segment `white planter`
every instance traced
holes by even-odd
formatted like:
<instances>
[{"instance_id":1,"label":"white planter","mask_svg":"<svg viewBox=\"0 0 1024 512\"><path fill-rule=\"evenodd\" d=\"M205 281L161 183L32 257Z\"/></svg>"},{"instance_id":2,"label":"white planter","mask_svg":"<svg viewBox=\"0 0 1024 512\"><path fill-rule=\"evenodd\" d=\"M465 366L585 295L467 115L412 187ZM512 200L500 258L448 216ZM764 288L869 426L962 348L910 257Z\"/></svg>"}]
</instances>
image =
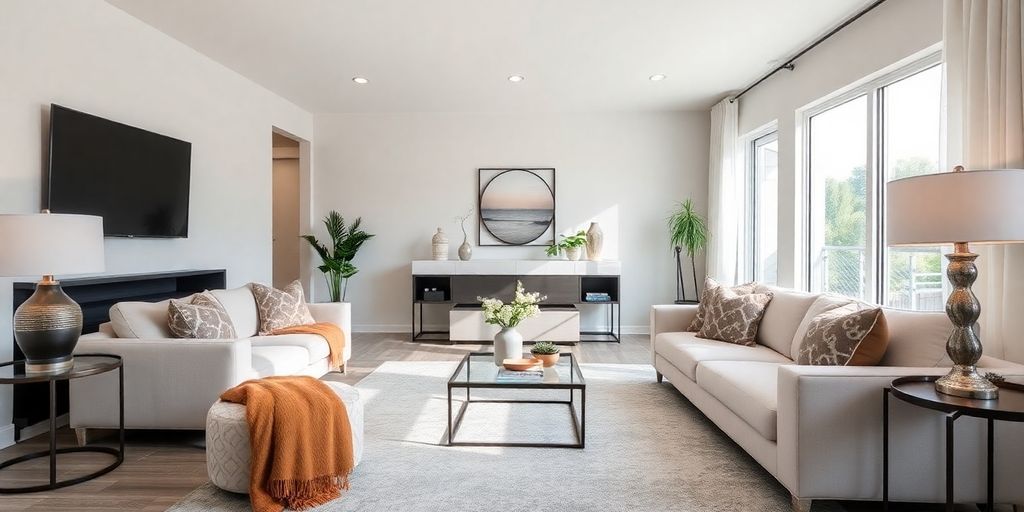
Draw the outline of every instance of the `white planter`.
<instances>
[{"instance_id":1,"label":"white planter","mask_svg":"<svg viewBox=\"0 0 1024 512\"><path fill-rule=\"evenodd\" d=\"M568 248L564 249L567 259L571 261L578 261L581 256L581 250L578 246L573 248Z\"/></svg>"},{"instance_id":2,"label":"white planter","mask_svg":"<svg viewBox=\"0 0 1024 512\"><path fill-rule=\"evenodd\" d=\"M519 359L523 358L523 337L516 329L511 328L503 328L494 336L494 361L496 365L500 367L505 359Z\"/></svg>"}]
</instances>

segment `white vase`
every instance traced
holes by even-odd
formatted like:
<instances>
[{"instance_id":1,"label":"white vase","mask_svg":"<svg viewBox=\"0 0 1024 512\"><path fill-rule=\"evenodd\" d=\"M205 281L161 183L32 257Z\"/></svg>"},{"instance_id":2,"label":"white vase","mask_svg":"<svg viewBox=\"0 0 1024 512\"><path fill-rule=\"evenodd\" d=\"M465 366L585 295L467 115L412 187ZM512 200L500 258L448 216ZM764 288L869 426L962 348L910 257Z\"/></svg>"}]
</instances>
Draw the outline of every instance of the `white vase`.
<instances>
[{"instance_id":1,"label":"white vase","mask_svg":"<svg viewBox=\"0 0 1024 512\"><path fill-rule=\"evenodd\" d=\"M504 327L494 336L494 361L496 365L500 367L505 359L519 359L523 358L523 336L513 327Z\"/></svg>"},{"instance_id":2,"label":"white vase","mask_svg":"<svg viewBox=\"0 0 1024 512\"><path fill-rule=\"evenodd\" d=\"M571 261L578 261L581 256L581 251L579 247L570 247L564 249L567 259Z\"/></svg>"},{"instance_id":3,"label":"white vase","mask_svg":"<svg viewBox=\"0 0 1024 512\"><path fill-rule=\"evenodd\" d=\"M597 222L591 222L590 226L587 232L587 256L590 261L601 261L603 248L604 236L603 231Z\"/></svg>"},{"instance_id":4,"label":"white vase","mask_svg":"<svg viewBox=\"0 0 1024 512\"><path fill-rule=\"evenodd\" d=\"M471 259L473 250L471 245L468 241L468 236L464 233L464 239L463 243L459 246L458 251L458 255L461 261L467 261Z\"/></svg>"},{"instance_id":5,"label":"white vase","mask_svg":"<svg viewBox=\"0 0 1024 512\"><path fill-rule=\"evenodd\" d=\"M432 238L432 254L434 260L448 260L449 242L441 227L437 227L437 233Z\"/></svg>"}]
</instances>

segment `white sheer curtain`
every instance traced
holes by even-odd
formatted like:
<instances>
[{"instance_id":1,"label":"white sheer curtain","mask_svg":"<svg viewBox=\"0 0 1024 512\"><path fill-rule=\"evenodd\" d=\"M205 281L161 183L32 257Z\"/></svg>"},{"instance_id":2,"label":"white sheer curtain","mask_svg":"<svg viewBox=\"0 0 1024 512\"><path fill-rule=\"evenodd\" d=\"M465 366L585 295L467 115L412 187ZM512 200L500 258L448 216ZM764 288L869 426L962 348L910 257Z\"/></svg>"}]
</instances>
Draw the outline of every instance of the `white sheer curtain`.
<instances>
[{"instance_id":1,"label":"white sheer curtain","mask_svg":"<svg viewBox=\"0 0 1024 512\"><path fill-rule=\"evenodd\" d=\"M744 277L740 269L743 260L741 256L743 232L741 227L744 216L744 196L743 171L739 156L738 137L738 102L730 103L727 98L712 107L711 114L708 222L710 237L706 254L708 275L724 284L736 284L737 280Z\"/></svg>"},{"instance_id":2,"label":"white sheer curtain","mask_svg":"<svg viewBox=\"0 0 1024 512\"><path fill-rule=\"evenodd\" d=\"M1022 73L1022 45L1024 41L1021 0L946 0L944 16L944 54L946 62L948 161L951 166L960 162L968 169L1024 168L1024 77ZM981 334L986 354L1024 363L1024 244L990 246L975 246L974 250L979 253L979 276L974 289L982 305ZM1007 222L1024 222L1024 219L1006 219Z\"/></svg>"}]
</instances>

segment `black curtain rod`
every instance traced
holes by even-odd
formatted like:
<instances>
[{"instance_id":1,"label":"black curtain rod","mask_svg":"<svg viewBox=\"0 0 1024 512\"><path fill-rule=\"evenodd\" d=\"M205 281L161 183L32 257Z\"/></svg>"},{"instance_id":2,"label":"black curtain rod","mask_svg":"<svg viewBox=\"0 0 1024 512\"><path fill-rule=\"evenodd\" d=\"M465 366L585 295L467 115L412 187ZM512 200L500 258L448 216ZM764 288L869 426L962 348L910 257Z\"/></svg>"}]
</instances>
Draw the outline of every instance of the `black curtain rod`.
<instances>
[{"instance_id":1,"label":"black curtain rod","mask_svg":"<svg viewBox=\"0 0 1024 512\"><path fill-rule=\"evenodd\" d=\"M887 0L877 0L840 24L824 35L820 37L790 58L784 63L763 76L740 92L729 100L731 104L740 98L740 97L778 72L784 69L792 71L795 67L794 62L808 52L820 44L848 26L864 15L885 2Z\"/></svg>"}]
</instances>

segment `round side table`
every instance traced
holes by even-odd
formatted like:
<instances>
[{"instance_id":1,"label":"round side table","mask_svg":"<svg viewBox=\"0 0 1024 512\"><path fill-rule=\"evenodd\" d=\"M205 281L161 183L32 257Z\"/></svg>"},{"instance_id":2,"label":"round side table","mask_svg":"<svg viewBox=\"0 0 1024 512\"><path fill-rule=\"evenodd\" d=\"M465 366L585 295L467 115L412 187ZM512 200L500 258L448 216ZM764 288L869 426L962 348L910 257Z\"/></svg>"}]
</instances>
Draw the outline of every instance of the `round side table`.
<instances>
[{"instance_id":1,"label":"round side table","mask_svg":"<svg viewBox=\"0 0 1024 512\"><path fill-rule=\"evenodd\" d=\"M884 392L883 427L883 510L888 510L889 470L889 395L915 406L946 413L946 483L946 510L951 512L954 508L954 443L955 421L964 416L980 418L987 420L987 511L992 511L994 506L994 421L1024 422L1024 392L1016 386L1012 387L1000 386L998 399L985 400L965 398L944 394L937 391L934 384L939 377L933 376L909 376L895 379Z\"/></svg>"},{"instance_id":2,"label":"round side table","mask_svg":"<svg viewBox=\"0 0 1024 512\"><path fill-rule=\"evenodd\" d=\"M20 384L42 382L49 382L49 449L23 455L0 463L0 470L26 461L44 457L49 457L49 482L45 484L17 487L0 487L0 494L30 493L63 488L90 480L105 474L117 468L124 461L125 445L124 414L124 388L122 357L111 355L89 354L87 355L75 355L72 368L59 373L48 373L26 372L24 361L0 363L0 384ZM119 416L119 448L85 446L57 448L56 434L57 430L56 417L56 383L60 381L82 378L107 372L118 370ZM57 481L57 454L91 452L113 455L116 459L107 466L83 476Z\"/></svg>"}]
</instances>

